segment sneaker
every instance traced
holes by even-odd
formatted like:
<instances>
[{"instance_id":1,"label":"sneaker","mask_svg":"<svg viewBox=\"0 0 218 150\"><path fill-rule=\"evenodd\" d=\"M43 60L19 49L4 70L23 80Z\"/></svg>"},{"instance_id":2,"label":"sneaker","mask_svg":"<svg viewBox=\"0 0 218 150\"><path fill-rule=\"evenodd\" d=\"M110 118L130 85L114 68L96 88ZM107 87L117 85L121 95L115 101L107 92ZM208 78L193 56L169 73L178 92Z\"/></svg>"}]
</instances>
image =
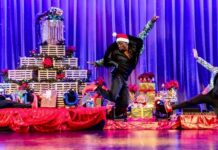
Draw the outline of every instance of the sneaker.
<instances>
[{"instance_id":1,"label":"sneaker","mask_svg":"<svg viewBox=\"0 0 218 150\"><path fill-rule=\"evenodd\" d=\"M107 119L118 120L122 120L127 121L127 109L119 108L118 110L117 108L113 106L109 113L107 113Z\"/></svg>"},{"instance_id":2,"label":"sneaker","mask_svg":"<svg viewBox=\"0 0 218 150\"><path fill-rule=\"evenodd\" d=\"M164 107L167 113L171 113L173 110L169 100L166 100L164 103Z\"/></svg>"},{"instance_id":3,"label":"sneaker","mask_svg":"<svg viewBox=\"0 0 218 150\"><path fill-rule=\"evenodd\" d=\"M110 111L106 113L106 118L112 120L114 120L114 110L110 110Z\"/></svg>"}]
</instances>

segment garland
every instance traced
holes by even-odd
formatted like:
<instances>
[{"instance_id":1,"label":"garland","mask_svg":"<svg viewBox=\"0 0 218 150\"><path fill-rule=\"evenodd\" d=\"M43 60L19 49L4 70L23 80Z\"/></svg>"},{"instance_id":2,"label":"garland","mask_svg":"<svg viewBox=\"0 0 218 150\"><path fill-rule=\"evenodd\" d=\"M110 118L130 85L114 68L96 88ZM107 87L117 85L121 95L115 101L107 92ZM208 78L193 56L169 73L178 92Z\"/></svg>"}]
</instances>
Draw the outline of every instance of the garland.
<instances>
[{"instance_id":1,"label":"garland","mask_svg":"<svg viewBox=\"0 0 218 150\"><path fill-rule=\"evenodd\" d=\"M8 80L4 82L9 83L14 83L20 85L20 86L24 83L29 84L27 83L37 82L37 79L21 80L20 81L8 79ZM22 86L25 87L25 84ZM24 87L23 89L25 90Z\"/></svg>"},{"instance_id":2,"label":"garland","mask_svg":"<svg viewBox=\"0 0 218 150\"><path fill-rule=\"evenodd\" d=\"M45 53L40 53L42 54L32 52L33 50L30 51L30 56L32 57L39 58L50 57L54 59L55 60L62 60L67 58L71 58L73 57L68 55L64 56L59 56L53 55L49 55Z\"/></svg>"},{"instance_id":3,"label":"garland","mask_svg":"<svg viewBox=\"0 0 218 150\"><path fill-rule=\"evenodd\" d=\"M37 50L34 49L29 52L29 55L32 57L39 58L50 57L54 59L55 60L62 60L66 58L72 58L74 56L76 49L76 47L72 46L68 46L65 50L66 55L64 56L49 55L45 53L37 53ZM57 45L64 45L64 42L59 42L61 43ZM40 44L42 45L46 45L46 43L42 43L44 44Z\"/></svg>"},{"instance_id":4,"label":"garland","mask_svg":"<svg viewBox=\"0 0 218 150\"><path fill-rule=\"evenodd\" d=\"M63 65L63 67L59 67L57 68L55 67L51 68L47 68L39 67L35 65L29 66L23 65L19 67L16 69L22 70L26 70L27 69L28 70L29 69L37 71L38 70L54 70L58 71L69 70L77 70L80 68L76 67L73 66L72 68L70 65Z\"/></svg>"},{"instance_id":5,"label":"garland","mask_svg":"<svg viewBox=\"0 0 218 150\"><path fill-rule=\"evenodd\" d=\"M23 80L18 81L16 80L12 80L10 79L4 82L9 83L15 83L19 85L22 85L22 83L27 83L42 82L46 82L50 83L59 82L78 82L79 84L87 82L91 82L90 81L89 79L71 79L67 78L59 79L52 78L48 79L43 79L39 81L37 80L39 79L37 79L33 78L35 79Z\"/></svg>"}]
</instances>

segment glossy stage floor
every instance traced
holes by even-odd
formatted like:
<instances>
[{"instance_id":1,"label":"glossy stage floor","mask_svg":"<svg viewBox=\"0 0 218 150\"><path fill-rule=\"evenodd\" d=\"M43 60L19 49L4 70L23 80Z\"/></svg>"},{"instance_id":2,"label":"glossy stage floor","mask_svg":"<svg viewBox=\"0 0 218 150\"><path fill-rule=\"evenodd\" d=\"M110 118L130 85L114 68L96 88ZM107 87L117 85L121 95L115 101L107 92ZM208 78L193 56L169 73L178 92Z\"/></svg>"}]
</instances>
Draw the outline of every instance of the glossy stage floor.
<instances>
[{"instance_id":1,"label":"glossy stage floor","mask_svg":"<svg viewBox=\"0 0 218 150\"><path fill-rule=\"evenodd\" d=\"M44 149L48 150L55 149L61 150L84 149L132 149L139 150L137 149L159 150L170 149L174 150L185 149L185 150L192 149L213 150L218 149L218 131L214 130L139 130L135 131L127 130L106 130L101 131L89 131L69 132L41 133L19 133L7 131L1 131L0 136L0 149L2 150L6 149L7 150L27 150Z\"/></svg>"}]
</instances>

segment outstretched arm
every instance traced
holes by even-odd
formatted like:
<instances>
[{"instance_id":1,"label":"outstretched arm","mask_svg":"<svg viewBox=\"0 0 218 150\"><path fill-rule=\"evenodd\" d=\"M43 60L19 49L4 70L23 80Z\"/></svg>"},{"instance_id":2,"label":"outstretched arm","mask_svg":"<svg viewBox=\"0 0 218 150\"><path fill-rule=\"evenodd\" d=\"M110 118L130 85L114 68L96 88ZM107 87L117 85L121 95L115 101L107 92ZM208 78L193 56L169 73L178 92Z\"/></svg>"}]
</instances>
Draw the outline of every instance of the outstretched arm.
<instances>
[{"instance_id":1,"label":"outstretched arm","mask_svg":"<svg viewBox=\"0 0 218 150\"><path fill-rule=\"evenodd\" d=\"M194 57L197 61L199 63L204 67L211 72L213 72L213 71L215 67L202 58L198 56L198 54L196 49L193 49L193 53Z\"/></svg>"},{"instance_id":2,"label":"outstretched arm","mask_svg":"<svg viewBox=\"0 0 218 150\"><path fill-rule=\"evenodd\" d=\"M144 38L147 37L148 34L153 27L154 23L156 22L159 17L160 16L153 16L155 17L151 17L153 18L144 26L143 31L140 32L137 36L137 37L142 39L142 40L146 39Z\"/></svg>"},{"instance_id":3,"label":"outstretched arm","mask_svg":"<svg viewBox=\"0 0 218 150\"><path fill-rule=\"evenodd\" d=\"M116 62L112 61L111 54L114 49L115 45L116 47L116 42L115 42L111 44L107 49L105 53L103 58L99 60L95 60L97 61L90 63L89 61L89 64L91 64L95 66L95 67L102 66L109 67L113 66L117 68L118 66L118 64Z\"/></svg>"},{"instance_id":4,"label":"outstretched arm","mask_svg":"<svg viewBox=\"0 0 218 150\"><path fill-rule=\"evenodd\" d=\"M103 58L98 60L97 60L93 62L89 61L87 61L88 64L93 65L96 67L103 66L104 64L104 59Z\"/></svg>"},{"instance_id":5,"label":"outstretched arm","mask_svg":"<svg viewBox=\"0 0 218 150\"><path fill-rule=\"evenodd\" d=\"M153 16L151 20L144 26L143 31L140 32L137 37L143 40L147 37L150 31L153 27L154 23L158 20L159 16ZM143 46L141 50L140 49L140 54L143 52L144 48Z\"/></svg>"}]
</instances>

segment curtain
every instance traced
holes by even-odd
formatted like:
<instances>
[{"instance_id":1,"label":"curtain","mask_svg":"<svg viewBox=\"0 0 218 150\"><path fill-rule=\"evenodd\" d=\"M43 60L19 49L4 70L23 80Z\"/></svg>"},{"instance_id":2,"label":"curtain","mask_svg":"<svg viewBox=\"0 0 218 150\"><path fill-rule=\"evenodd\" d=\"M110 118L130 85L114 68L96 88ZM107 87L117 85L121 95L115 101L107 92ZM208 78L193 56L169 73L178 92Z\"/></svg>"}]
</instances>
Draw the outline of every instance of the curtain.
<instances>
[{"instance_id":1,"label":"curtain","mask_svg":"<svg viewBox=\"0 0 218 150\"><path fill-rule=\"evenodd\" d=\"M85 62L102 58L108 45L114 41L112 34L113 32L137 35L143 28L146 23L155 15L161 16L144 42L145 47L144 51L136 68L129 79L129 83L138 83L137 76L142 73L147 72L152 72L155 74L156 88L160 89L162 83L169 80L178 80L180 85L179 92L179 97L181 101L197 94L209 83L210 74L206 69L199 65L193 57L192 48L197 48L199 55L214 65L218 65L217 53L218 34L217 29L218 15L217 17L218 5L217 0L122 0L6 0L0 0L0 57L1 55L0 69L15 69L19 64L19 57L24 56L29 56L29 51L38 48L35 23L36 15L47 10L52 6L61 8L64 12L65 36L67 46L72 45L76 47L76 55L79 59L79 65L81 69L88 69L92 71L92 80L99 76L103 76L109 87L111 78L110 70L103 68L95 68Z\"/></svg>"}]
</instances>

